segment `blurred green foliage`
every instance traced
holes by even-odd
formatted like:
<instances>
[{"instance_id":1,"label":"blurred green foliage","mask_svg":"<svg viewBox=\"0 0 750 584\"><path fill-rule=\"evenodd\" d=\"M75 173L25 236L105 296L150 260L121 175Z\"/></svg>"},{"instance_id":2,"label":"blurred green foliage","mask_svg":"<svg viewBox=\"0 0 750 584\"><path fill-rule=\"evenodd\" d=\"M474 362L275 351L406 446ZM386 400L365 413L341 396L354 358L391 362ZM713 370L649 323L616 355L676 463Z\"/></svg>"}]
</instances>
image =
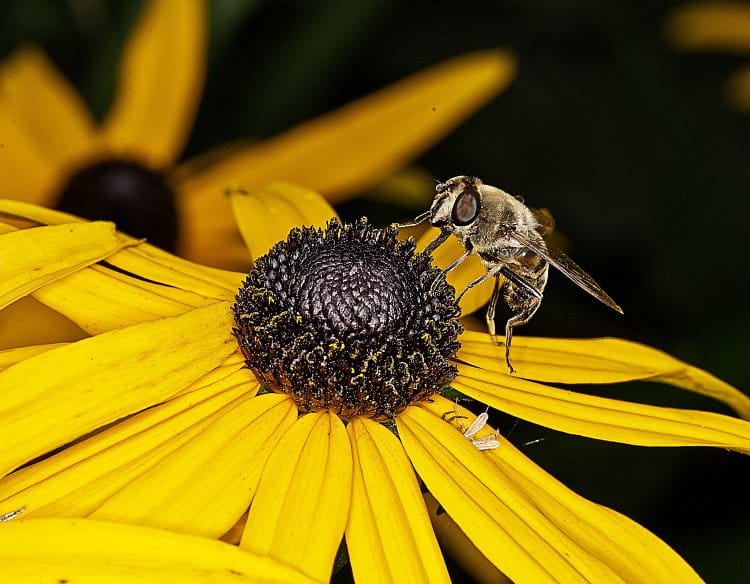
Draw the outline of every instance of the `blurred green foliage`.
<instances>
[{"instance_id":1,"label":"blurred green foliage","mask_svg":"<svg viewBox=\"0 0 750 584\"><path fill-rule=\"evenodd\" d=\"M561 277L553 275L540 313L519 333L556 336L620 336L652 344L708 370L739 387L750 388L750 317L747 249L750 183L750 117L729 111L722 100L721 83L741 59L725 54L677 54L664 43L662 25L666 13L679 2L598 2L591 0L428 1L386 0L212 0L211 5L211 47L206 91L186 156L236 138L268 136L443 59L467 51L498 46L511 46L521 58L518 77L507 91L418 162L427 174L443 179L458 174L474 174L513 193L522 193L530 206L549 207L570 243L570 252L626 310L622 318L602 307ZM736 582L750 575L750 511L747 504L748 462L739 455L719 451L634 448L596 443L500 418L496 422L518 443L546 437L525 451L559 478L586 496L626 513L666 539L710 582ZM111 98L120 47L137 14L139 0L7 0L0 5L0 57L26 42L40 43L100 116ZM715 408L713 403L660 386L647 384L595 389L598 394L686 407ZM351 201L340 210L349 219L366 212L387 221L415 215L415 209L373 208L373 202Z\"/></svg>"}]
</instances>

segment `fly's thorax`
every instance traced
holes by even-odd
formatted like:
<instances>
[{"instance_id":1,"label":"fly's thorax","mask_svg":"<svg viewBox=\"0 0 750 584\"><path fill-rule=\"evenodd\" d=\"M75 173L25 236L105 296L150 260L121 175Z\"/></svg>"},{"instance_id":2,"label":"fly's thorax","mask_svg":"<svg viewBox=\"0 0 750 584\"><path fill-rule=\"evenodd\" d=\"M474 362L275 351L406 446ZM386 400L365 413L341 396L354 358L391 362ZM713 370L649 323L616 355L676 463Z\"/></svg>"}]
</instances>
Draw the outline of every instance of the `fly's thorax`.
<instances>
[{"instance_id":1,"label":"fly's thorax","mask_svg":"<svg viewBox=\"0 0 750 584\"><path fill-rule=\"evenodd\" d=\"M513 229L524 233L529 232L536 232L539 225L531 210L518 198L496 187L482 184L480 191L482 198L482 211L480 218L484 224L484 228L497 232L496 237L504 236L509 229Z\"/></svg>"}]
</instances>

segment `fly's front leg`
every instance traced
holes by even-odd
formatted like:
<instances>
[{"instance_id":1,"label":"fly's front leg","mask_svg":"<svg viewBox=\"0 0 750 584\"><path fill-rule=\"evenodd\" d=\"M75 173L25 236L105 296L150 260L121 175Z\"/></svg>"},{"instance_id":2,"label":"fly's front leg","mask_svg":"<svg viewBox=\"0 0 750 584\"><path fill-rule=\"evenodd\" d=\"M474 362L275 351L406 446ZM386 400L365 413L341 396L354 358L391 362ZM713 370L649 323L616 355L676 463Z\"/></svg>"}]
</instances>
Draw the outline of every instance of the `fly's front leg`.
<instances>
[{"instance_id":1,"label":"fly's front leg","mask_svg":"<svg viewBox=\"0 0 750 584\"><path fill-rule=\"evenodd\" d=\"M501 266L496 266L486 272L481 276L469 283L459 295L456 300L459 304L463 297L469 290L482 283L491 277L495 277L501 271Z\"/></svg>"},{"instance_id":2,"label":"fly's front leg","mask_svg":"<svg viewBox=\"0 0 750 584\"><path fill-rule=\"evenodd\" d=\"M430 211L429 210L417 216L414 220L408 222L402 223L393 223L391 226L399 230L403 228L416 226L428 219L430 215Z\"/></svg>"}]
</instances>

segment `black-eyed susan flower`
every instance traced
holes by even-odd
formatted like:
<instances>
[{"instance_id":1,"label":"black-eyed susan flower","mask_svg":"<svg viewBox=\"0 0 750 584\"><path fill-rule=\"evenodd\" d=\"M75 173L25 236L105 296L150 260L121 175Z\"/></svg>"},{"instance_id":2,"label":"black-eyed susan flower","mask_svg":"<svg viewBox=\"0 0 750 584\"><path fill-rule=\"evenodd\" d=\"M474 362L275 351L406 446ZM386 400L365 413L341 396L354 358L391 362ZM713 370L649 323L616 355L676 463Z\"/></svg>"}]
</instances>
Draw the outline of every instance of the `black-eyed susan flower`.
<instances>
[{"instance_id":1,"label":"black-eyed susan flower","mask_svg":"<svg viewBox=\"0 0 750 584\"><path fill-rule=\"evenodd\" d=\"M328 221L334 212L318 194L284 183L259 191L234 193L230 198L241 231L256 261L249 275L202 267L116 232L109 223L84 223L66 214L12 201L0 202L0 213L9 218L0 239L0 306L28 293L72 320L93 336L77 342L0 351L0 516L20 512L2 525L39 518L76 517L139 525L213 538L236 537L240 548L296 567L312 579L327 580L343 537L356 581L448 581L448 576L420 486L428 490L487 559L515 582L697 582L701 579L667 544L628 518L585 499L555 480L487 426L468 429L476 416L441 395L447 386L490 406L538 424L577 435L644 446L711 446L750 452L750 424L742 419L706 412L650 406L580 394L547 383L608 383L635 379L665 382L719 399L747 418L750 399L711 375L643 345L616 339L571 340L518 337L513 349L517 375L508 376L502 351L483 333L461 332L454 297L442 274L410 241L398 242L392 229L376 229L363 220L347 226ZM468 263L449 275L455 282L472 277ZM468 312L484 301L473 290L462 309Z\"/></svg>"},{"instance_id":2,"label":"black-eyed susan flower","mask_svg":"<svg viewBox=\"0 0 750 584\"><path fill-rule=\"evenodd\" d=\"M750 55L750 3L738 1L718 1L714 2L698 1L678 6L670 13L665 23L667 38L674 47L686 51L699 51L703 50L728 52L740 55ZM730 104L742 111L750 111L750 64L746 64L730 76L725 85L725 94Z\"/></svg>"}]
</instances>

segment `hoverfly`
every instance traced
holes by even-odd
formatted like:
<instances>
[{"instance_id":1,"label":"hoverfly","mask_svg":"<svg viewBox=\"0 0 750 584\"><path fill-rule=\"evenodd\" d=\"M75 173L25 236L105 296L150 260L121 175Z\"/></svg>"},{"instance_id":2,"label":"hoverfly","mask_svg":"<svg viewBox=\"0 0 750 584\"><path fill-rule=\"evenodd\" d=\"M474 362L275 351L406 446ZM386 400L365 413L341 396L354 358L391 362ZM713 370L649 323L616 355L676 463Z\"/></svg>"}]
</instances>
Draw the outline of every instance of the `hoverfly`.
<instances>
[{"instance_id":1,"label":"hoverfly","mask_svg":"<svg viewBox=\"0 0 750 584\"><path fill-rule=\"evenodd\" d=\"M486 273L468 284L459 296L458 301L470 289L490 278L495 277L495 287L485 315L490 335L496 344L495 313L498 299L502 296L512 313L505 326L505 354L509 372L514 372L510 359L510 348L514 328L527 323L539 308L551 264L578 286L617 312L622 313L621 309L597 283L571 259L544 239L543 234L549 226L549 217L526 206L521 199L471 176L456 176L436 186L436 193L430 209L413 220L397 227L415 226L426 220L442 231L424 250L430 254L446 241L451 234L456 236L466 249L460 257L443 271L448 273L459 265L472 253L477 254L487 269Z\"/></svg>"}]
</instances>

